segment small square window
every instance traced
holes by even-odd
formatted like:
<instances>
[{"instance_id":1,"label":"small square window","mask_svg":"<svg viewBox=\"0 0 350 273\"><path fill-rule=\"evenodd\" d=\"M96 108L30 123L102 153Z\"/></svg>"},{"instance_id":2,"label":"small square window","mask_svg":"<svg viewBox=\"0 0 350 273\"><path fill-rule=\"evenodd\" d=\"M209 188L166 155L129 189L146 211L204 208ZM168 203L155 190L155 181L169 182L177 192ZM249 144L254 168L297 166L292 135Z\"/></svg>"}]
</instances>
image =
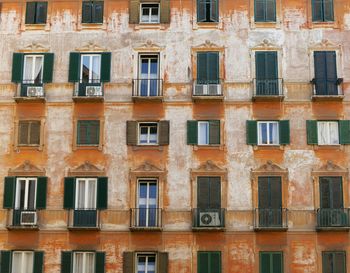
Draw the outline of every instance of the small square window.
<instances>
[{"instance_id":1,"label":"small square window","mask_svg":"<svg viewBox=\"0 0 350 273\"><path fill-rule=\"evenodd\" d=\"M140 23L145 23L150 24L155 23L159 23L160 19L160 12L159 3L141 3L140 8Z\"/></svg>"},{"instance_id":2,"label":"small square window","mask_svg":"<svg viewBox=\"0 0 350 273\"><path fill-rule=\"evenodd\" d=\"M91 252L74 252L73 261L73 272L76 273L94 273L95 271L95 253Z\"/></svg>"},{"instance_id":3,"label":"small square window","mask_svg":"<svg viewBox=\"0 0 350 273\"><path fill-rule=\"evenodd\" d=\"M18 134L18 146L39 146L40 144L40 121L19 121Z\"/></svg>"},{"instance_id":4,"label":"small square window","mask_svg":"<svg viewBox=\"0 0 350 273\"><path fill-rule=\"evenodd\" d=\"M275 121L260 121L262 122L258 122L258 145L279 145L279 122Z\"/></svg>"},{"instance_id":5,"label":"small square window","mask_svg":"<svg viewBox=\"0 0 350 273\"><path fill-rule=\"evenodd\" d=\"M25 20L25 24L46 24L47 16L47 2L27 2L26 7L26 13Z\"/></svg>"},{"instance_id":6,"label":"small square window","mask_svg":"<svg viewBox=\"0 0 350 273\"><path fill-rule=\"evenodd\" d=\"M139 123L139 144L142 145L157 145L158 143L158 124L156 123Z\"/></svg>"},{"instance_id":7,"label":"small square window","mask_svg":"<svg viewBox=\"0 0 350 273\"><path fill-rule=\"evenodd\" d=\"M338 145L339 143L339 139L338 122L334 121L320 121L318 122L317 123L318 143L320 145Z\"/></svg>"},{"instance_id":8,"label":"small square window","mask_svg":"<svg viewBox=\"0 0 350 273\"><path fill-rule=\"evenodd\" d=\"M157 273L156 268L156 255L154 254L138 253L136 256L137 263L136 266L137 273Z\"/></svg>"},{"instance_id":9,"label":"small square window","mask_svg":"<svg viewBox=\"0 0 350 273\"><path fill-rule=\"evenodd\" d=\"M77 145L82 145L82 146L86 145L95 146L99 145L100 139L99 141L100 135L100 121L98 120L79 120L77 123Z\"/></svg>"}]
</instances>

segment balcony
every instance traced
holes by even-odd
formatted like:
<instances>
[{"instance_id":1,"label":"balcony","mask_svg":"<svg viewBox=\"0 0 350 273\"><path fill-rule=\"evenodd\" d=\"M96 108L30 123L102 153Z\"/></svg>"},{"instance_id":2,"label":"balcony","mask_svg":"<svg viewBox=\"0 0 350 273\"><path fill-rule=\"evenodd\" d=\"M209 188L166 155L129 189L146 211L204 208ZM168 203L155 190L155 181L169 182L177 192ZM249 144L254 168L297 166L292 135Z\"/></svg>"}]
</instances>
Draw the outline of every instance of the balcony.
<instances>
[{"instance_id":1,"label":"balcony","mask_svg":"<svg viewBox=\"0 0 350 273\"><path fill-rule=\"evenodd\" d=\"M163 100L163 80L161 79L133 79L132 84L132 97L134 102L162 102Z\"/></svg>"},{"instance_id":2,"label":"balcony","mask_svg":"<svg viewBox=\"0 0 350 273\"><path fill-rule=\"evenodd\" d=\"M88 82L83 82L83 80L79 80L81 81L75 84L73 94L73 100L76 102L100 102L104 101L104 92L103 85L99 79L95 80L91 80Z\"/></svg>"},{"instance_id":3,"label":"balcony","mask_svg":"<svg viewBox=\"0 0 350 273\"><path fill-rule=\"evenodd\" d=\"M195 101L222 101L223 99L222 83L221 79L217 79L219 80L211 80L213 81L207 80L194 80L193 87L192 99Z\"/></svg>"},{"instance_id":4,"label":"balcony","mask_svg":"<svg viewBox=\"0 0 350 273\"><path fill-rule=\"evenodd\" d=\"M38 222L38 211L34 209L35 210L21 209L14 209L9 211L7 219L7 229L12 229L12 230L16 229L27 230L39 229Z\"/></svg>"},{"instance_id":5,"label":"balcony","mask_svg":"<svg viewBox=\"0 0 350 273\"><path fill-rule=\"evenodd\" d=\"M77 209L73 210L70 210L68 214L68 229L73 230L99 230L101 226L100 223L100 211L95 209Z\"/></svg>"},{"instance_id":6,"label":"balcony","mask_svg":"<svg viewBox=\"0 0 350 273\"><path fill-rule=\"evenodd\" d=\"M42 82L38 82L34 83L33 81L23 81L22 83L18 85L16 94L14 98L16 102L44 102L45 100L44 84Z\"/></svg>"},{"instance_id":7,"label":"balcony","mask_svg":"<svg viewBox=\"0 0 350 273\"><path fill-rule=\"evenodd\" d=\"M346 231L350 229L349 217L350 215L350 209L348 208L333 209L329 208L320 208L316 210L317 219L317 223L316 230L320 231L324 230L324 231L328 230L332 231L339 230L344 230Z\"/></svg>"},{"instance_id":8,"label":"balcony","mask_svg":"<svg viewBox=\"0 0 350 273\"><path fill-rule=\"evenodd\" d=\"M254 211L254 230L257 231L286 231L288 228L288 210L285 208L279 208L275 209L271 208L256 208Z\"/></svg>"},{"instance_id":9,"label":"balcony","mask_svg":"<svg viewBox=\"0 0 350 273\"><path fill-rule=\"evenodd\" d=\"M253 100L256 101L281 101L284 99L283 86L283 79L279 78L273 79L258 79L254 78L252 83L253 93Z\"/></svg>"},{"instance_id":10,"label":"balcony","mask_svg":"<svg viewBox=\"0 0 350 273\"><path fill-rule=\"evenodd\" d=\"M134 208L130 209L130 230L135 231L160 231L162 228L162 209L158 208Z\"/></svg>"},{"instance_id":11,"label":"balcony","mask_svg":"<svg viewBox=\"0 0 350 273\"><path fill-rule=\"evenodd\" d=\"M317 101L339 101L343 100L344 96L342 87L343 79L339 78L335 80L323 79L316 79L314 78L311 82L313 88L311 89L313 90L312 95L312 100Z\"/></svg>"},{"instance_id":12,"label":"balcony","mask_svg":"<svg viewBox=\"0 0 350 273\"><path fill-rule=\"evenodd\" d=\"M192 230L197 231L223 231L225 228L225 209L222 208L218 209L208 209L196 208L192 210L193 223Z\"/></svg>"}]
</instances>

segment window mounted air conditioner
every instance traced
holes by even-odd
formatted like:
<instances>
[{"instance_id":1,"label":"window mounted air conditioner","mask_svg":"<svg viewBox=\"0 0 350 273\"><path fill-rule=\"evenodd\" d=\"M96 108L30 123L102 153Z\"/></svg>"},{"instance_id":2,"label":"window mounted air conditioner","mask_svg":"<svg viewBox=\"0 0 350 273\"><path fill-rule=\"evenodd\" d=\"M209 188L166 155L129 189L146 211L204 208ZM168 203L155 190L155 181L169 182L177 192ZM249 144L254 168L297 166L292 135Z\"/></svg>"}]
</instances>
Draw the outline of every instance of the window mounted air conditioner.
<instances>
[{"instance_id":1,"label":"window mounted air conditioner","mask_svg":"<svg viewBox=\"0 0 350 273\"><path fill-rule=\"evenodd\" d=\"M35 211L27 212L22 210L20 220L21 225L36 225L37 223L37 215Z\"/></svg>"},{"instance_id":2,"label":"window mounted air conditioner","mask_svg":"<svg viewBox=\"0 0 350 273\"><path fill-rule=\"evenodd\" d=\"M27 96L30 97L42 97L43 95L43 87L41 86L28 86L27 89Z\"/></svg>"},{"instance_id":3,"label":"window mounted air conditioner","mask_svg":"<svg viewBox=\"0 0 350 273\"><path fill-rule=\"evenodd\" d=\"M214 96L221 95L221 85L219 84L196 84L195 87L194 94L197 95L207 95Z\"/></svg>"},{"instance_id":4,"label":"window mounted air conditioner","mask_svg":"<svg viewBox=\"0 0 350 273\"><path fill-rule=\"evenodd\" d=\"M220 223L219 212L200 212L199 215L200 219L199 224L201 226L220 226Z\"/></svg>"},{"instance_id":5,"label":"window mounted air conditioner","mask_svg":"<svg viewBox=\"0 0 350 273\"><path fill-rule=\"evenodd\" d=\"M208 87L208 94L211 95L215 96L216 95L221 95L221 85L219 84L209 84Z\"/></svg>"},{"instance_id":6,"label":"window mounted air conditioner","mask_svg":"<svg viewBox=\"0 0 350 273\"><path fill-rule=\"evenodd\" d=\"M86 96L93 97L98 96L102 96L102 90L101 86L86 86Z\"/></svg>"},{"instance_id":7,"label":"window mounted air conditioner","mask_svg":"<svg viewBox=\"0 0 350 273\"><path fill-rule=\"evenodd\" d=\"M194 93L196 95L207 95L208 91L208 86L203 84L195 84L195 88Z\"/></svg>"}]
</instances>

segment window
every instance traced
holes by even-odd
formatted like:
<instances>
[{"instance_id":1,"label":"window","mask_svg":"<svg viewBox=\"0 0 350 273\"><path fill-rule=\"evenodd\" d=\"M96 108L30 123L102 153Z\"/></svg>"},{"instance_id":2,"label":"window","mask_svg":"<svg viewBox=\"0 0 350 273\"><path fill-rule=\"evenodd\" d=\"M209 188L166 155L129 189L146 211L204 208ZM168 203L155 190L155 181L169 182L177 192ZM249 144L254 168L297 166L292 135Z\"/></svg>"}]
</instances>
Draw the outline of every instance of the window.
<instances>
[{"instance_id":1,"label":"window","mask_svg":"<svg viewBox=\"0 0 350 273\"><path fill-rule=\"evenodd\" d=\"M191 145L219 145L220 143L220 120L212 120L210 121L187 121L187 143Z\"/></svg>"},{"instance_id":2,"label":"window","mask_svg":"<svg viewBox=\"0 0 350 273\"><path fill-rule=\"evenodd\" d=\"M219 52L198 52L197 55L197 84L219 84Z\"/></svg>"},{"instance_id":3,"label":"window","mask_svg":"<svg viewBox=\"0 0 350 273\"><path fill-rule=\"evenodd\" d=\"M82 178L78 178L76 181L76 189L75 208L78 209L96 209L97 187L97 179L93 178L86 179Z\"/></svg>"},{"instance_id":4,"label":"window","mask_svg":"<svg viewBox=\"0 0 350 273\"><path fill-rule=\"evenodd\" d=\"M40 121L19 121L18 128L18 145L21 146L39 146L40 144Z\"/></svg>"},{"instance_id":5,"label":"window","mask_svg":"<svg viewBox=\"0 0 350 273\"><path fill-rule=\"evenodd\" d=\"M153 180L138 180L138 194L137 198L138 218L138 226L153 227L157 226L158 220L158 190L157 181Z\"/></svg>"},{"instance_id":6,"label":"window","mask_svg":"<svg viewBox=\"0 0 350 273\"><path fill-rule=\"evenodd\" d=\"M139 64L139 73L138 88L138 92L140 96L158 96L160 91L159 68L159 55L140 55Z\"/></svg>"},{"instance_id":7,"label":"window","mask_svg":"<svg viewBox=\"0 0 350 273\"><path fill-rule=\"evenodd\" d=\"M278 121L247 121L246 133L247 141L246 139L248 145L288 145L290 142L290 131L289 120L282 120Z\"/></svg>"},{"instance_id":8,"label":"window","mask_svg":"<svg viewBox=\"0 0 350 273\"><path fill-rule=\"evenodd\" d=\"M198 177L197 180L198 193L197 194L197 205L199 209L220 209L221 207L221 181L220 177Z\"/></svg>"},{"instance_id":9,"label":"window","mask_svg":"<svg viewBox=\"0 0 350 273\"><path fill-rule=\"evenodd\" d=\"M156 123L140 123L139 126L139 144L142 145L154 145L158 143L158 124Z\"/></svg>"},{"instance_id":10,"label":"window","mask_svg":"<svg viewBox=\"0 0 350 273\"><path fill-rule=\"evenodd\" d=\"M76 273L94 273L95 271L95 253L91 252L74 252L73 268L73 272Z\"/></svg>"},{"instance_id":11,"label":"window","mask_svg":"<svg viewBox=\"0 0 350 273\"><path fill-rule=\"evenodd\" d=\"M324 121L308 120L306 124L307 130L307 144L324 145L331 145L346 144L350 144L350 120L330 121Z\"/></svg>"},{"instance_id":12,"label":"window","mask_svg":"<svg viewBox=\"0 0 350 273\"><path fill-rule=\"evenodd\" d=\"M34 210L36 205L36 201L35 203L36 197L36 178L17 178L16 185L15 209L30 210Z\"/></svg>"},{"instance_id":13,"label":"window","mask_svg":"<svg viewBox=\"0 0 350 273\"><path fill-rule=\"evenodd\" d=\"M101 55L97 54L91 55L87 55L83 54L85 55L81 55L81 75L80 80L81 78L81 82L88 83L99 83L101 78Z\"/></svg>"},{"instance_id":14,"label":"window","mask_svg":"<svg viewBox=\"0 0 350 273\"><path fill-rule=\"evenodd\" d=\"M99 139L100 129L100 121L96 120L78 120L77 125L77 145L90 145L95 146L99 145L100 141Z\"/></svg>"},{"instance_id":15,"label":"window","mask_svg":"<svg viewBox=\"0 0 350 273\"><path fill-rule=\"evenodd\" d=\"M41 251L20 251L14 250L16 251L1 251L0 254L1 266L2 272L15 273L43 273L43 265L44 253Z\"/></svg>"},{"instance_id":16,"label":"window","mask_svg":"<svg viewBox=\"0 0 350 273\"><path fill-rule=\"evenodd\" d=\"M260 273L283 273L283 253L281 252L260 252Z\"/></svg>"},{"instance_id":17,"label":"window","mask_svg":"<svg viewBox=\"0 0 350 273\"><path fill-rule=\"evenodd\" d=\"M318 142L319 145L335 145L339 144L339 139L338 122L333 122L319 121L318 123L317 121Z\"/></svg>"},{"instance_id":18,"label":"window","mask_svg":"<svg viewBox=\"0 0 350 273\"><path fill-rule=\"evenodd\" d=\"M278 77L278 72L277 51L255 51L255 66L256 72L255 95L279 95L280 91Z\"/></svg>"},{"instance_id":19,"label":"window","mask_svg":"<svg viewBox=\"0 0 350 273\"><path fill-rule=\"evenodd\" d=\"M322 273L345 273L346 271L346 255L345 251L325 251L323 252L322 253Z\"/></svg>"},{"instance_id":20,"label":"window","mask_svg":"<svg viewBox=\"0 0 350 273\"><path fill-rule=\"evenodd\" d=\"M218 0L197 0L197 22L218 22Z\"/></svg>"},{"instance_id":21,"label":"window","mask_svg":"<svg viewBox=\"0 0 350 273\"><path fill-rule=\"evenodd\" d=\"M83 1L82 6L82 23L103 23L103 1Z\"/></svg>"},{"instance_id":22,"label":"window","mask_svg":"<svg viewBox=\"0 0 350 273\"><path fill-rule=\"evenodd\" d=\"M274 0L254 0L254 6L255 22L276 22L276 1Z\"/></svg>"},{"instance_id":23,"label":"window","mask_svg":"<svg viewBox=\"0 0 350 273\"><path fill-rule=\"evenodd\" d=\"M12 255L13 260L12 265L12 273L33 273L33 260L34 256L32 251L14 251Z\"/></svg>"},{"instance_id":24,"label":"window","mask_svg":"<svg viewBox=\"0 0 350 273\"><path fill-rule=\"evenodd\" d=\"M25 55L24 61L23 78L23 83L41 84L42 83L43 73L43 64L44 56L42 55Z\"/></svg>"},{"instance_id":25,"label":"window","mask_svg":"<svg viewBox=\"0 0 350 273\"><path fill-rule=\"evenodd\" d=\"M312 0L312 18L313 22L330 22L334 21L334 19L333 0Z\"/></svg>"},{"instance_id":26,"label":"window","mask_svg":"<svg viewBox=\"0 0 350 273\"><path fill-rule=\"evenodd\" d=\"M101 252L83 251L63 251L61 255L61 272L64 273L105 273L105 252Z\"/></svg>"},{"instance_id":27,"label":"window","mask_svg":"<svg viewBox=\"0 0 350 273\"><path fill-rule=\"evenodd\" d=\"M320 193L320 207L326 209L342 209L343 207L343 196L342 181L342 177L320 177L319 179Z\"/></svg>"},{"instance_id":28,"label":"window","mask_svg":"<svg viewBox=\"0 0 350 273\"><path fill-rule=\"evenodd\" d=\"M200 273L221 273L221 252L219 251L212 251L208 252L198 251L197 254L197 272Z\"/></svg>"},{"instance_id":29,"label":"window","mask_svg":"<svg viewBox=\"0 0 350 273\"><path fill-rule=\"evenodd\" d=\"M169 145L169 121L164 120L157 122L147 122L127 121L127 145Z\"/></svg>"},{"instance_id":30,"label":"window","mask_svg":"<svg viewBox=\"0 0 350 273\"><path fill-rule=\"evenodd\" d=\"M47 16L47 2L27 2L26 7L26 13L25 20L25 24L46 24Z\"/></svg>"},{"instance_id":31,"label":"window","mask_svg":"<svg viewBox=\"0 0 350 273\"><path fill-rule=\"evenodd\" d=\"M140 23L159 23L160 15L159 3L141 3L140 8L141 9L140 12L141 14L140 19Z\"/></svg>"},{"instance_id":32,"label":"window","mask_svg":"<svg viewBox=\"0 0 350 273\"><path fill-rule=\"evenodd\" d=\"M137 254L137 273L156 273L156 255L154 254Z\"/></svg>"}]
</instances>

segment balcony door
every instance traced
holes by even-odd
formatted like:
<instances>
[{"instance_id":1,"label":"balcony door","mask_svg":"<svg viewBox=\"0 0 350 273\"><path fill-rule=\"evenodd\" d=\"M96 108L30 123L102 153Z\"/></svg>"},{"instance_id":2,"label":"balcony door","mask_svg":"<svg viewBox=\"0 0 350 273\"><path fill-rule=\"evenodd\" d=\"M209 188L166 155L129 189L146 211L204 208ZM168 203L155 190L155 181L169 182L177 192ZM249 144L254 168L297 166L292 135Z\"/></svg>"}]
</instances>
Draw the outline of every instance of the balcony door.
<instances>
[{"instance_id":1,"label":"balcony door","mask_svg":"<svg viewBox=\"0 0 350 273\"><path fill-rule=\"evenodd\" d=\"M139 80L138 79L139 95L142 96L158 96L159 86L159 56L157 55L141 55L140 57Z\"/></svg>"},{"instance_id":2,"label":"balcony door","mask_svg":"<svg viewBox=\"0 0 350 273\"><path fill-rule=\"evenodd\" d=\"M76 194L75 199L74 222L74 226L95 226L97 217L96 207L97 191L97 178L78 178L76 181Z\"/></svg>"},{"instance_id":3,"label":"balcony door","mask_svg":"<svg viewBox=\"0 0 350 273\"><path fill-rule=\"evenodd\" d=\"M138 185L137 208L137 222L138 226L143 227L141 226L148 227L156 227L158 222L158 188L156 180L139 180Z\"/></svg>"},{"instance_id":4,"label":"balcony door","mask_svg":"<svg viewBox=\"0 0 350 273\"><path fill-rule=\"evenodd\" d=\"M278 67L277 52L273 51L255 51L256 71L256 84L255 89L256 95L260 95L264 96L269 95L279 95L278 72Z\"/></svg>"}]
</instances>

